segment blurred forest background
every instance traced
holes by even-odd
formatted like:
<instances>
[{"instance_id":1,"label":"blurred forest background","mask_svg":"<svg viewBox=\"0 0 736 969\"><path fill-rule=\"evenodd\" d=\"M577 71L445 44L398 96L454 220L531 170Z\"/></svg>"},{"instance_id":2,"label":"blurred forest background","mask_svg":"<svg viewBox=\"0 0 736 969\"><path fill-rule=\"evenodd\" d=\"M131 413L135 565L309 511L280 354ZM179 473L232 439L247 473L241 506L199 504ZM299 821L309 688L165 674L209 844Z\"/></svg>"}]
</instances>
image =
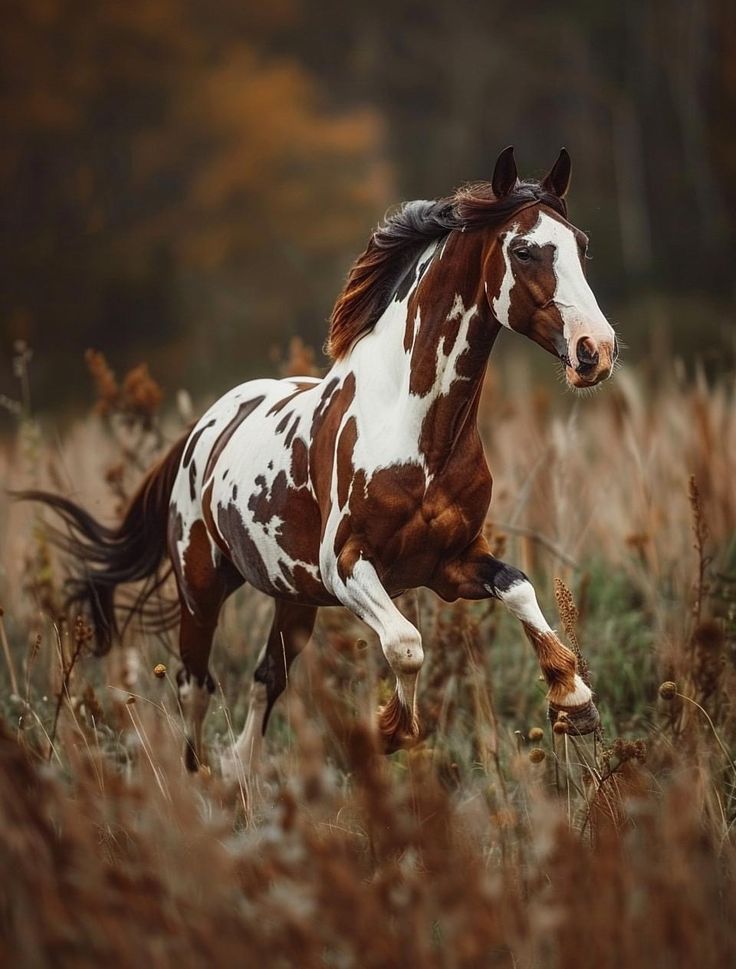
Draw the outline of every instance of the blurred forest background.
<instances>
[{"instance_id":1,"label":"blurred forest background","mask_svg":"<svg viewBox=\"0 0 736 969\"><path fill-rule=\"evenodd\" d=\"M602 2L577 0L520 7L505 0L369 3L230 0L129 0L117 4L83 0L5 0L0 35L2 137L0 144L2 262L0 266L0 391L17 397L11 364L14 342L21 338L33 346L35 408L66 407L79 392L87 347L102 349L117 370L146 359L168 390L184 385L198 393L221 393L234 382L273 369L272 351L298 334L319 352L330 310L345 273L387 207L402 199L441 196L463 181L489 177L497 151L512 142L524 175L543 175L564 143L573 155L572 219L592 236L591 278L602 305L629 345L628 357L656 370L667 350L713 369L732 366L736 177L736 6L729 0L665 0Z\"/></svg>"}]
</instances>

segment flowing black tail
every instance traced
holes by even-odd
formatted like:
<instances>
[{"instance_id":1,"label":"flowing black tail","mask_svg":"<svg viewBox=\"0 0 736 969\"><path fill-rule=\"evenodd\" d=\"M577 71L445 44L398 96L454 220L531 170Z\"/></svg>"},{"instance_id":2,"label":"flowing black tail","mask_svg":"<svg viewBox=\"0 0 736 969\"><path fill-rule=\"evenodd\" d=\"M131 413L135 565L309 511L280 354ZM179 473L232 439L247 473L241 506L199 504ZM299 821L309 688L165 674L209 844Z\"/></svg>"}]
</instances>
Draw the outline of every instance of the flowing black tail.
<instances>
[{"instance_id":1,"label":"flowing black tail","mask_svg":"<svg viewBox=\"0 0 736 969\"><path fill-rule=\"evenodd\" d=\"M146 580L144 586L132 602L123 607L129 620L137 614L146 619L146 603L160 588L169 573L160 574L167 552L168 507L176 475L188 437L188 432L170 450L159 463L150 470L129 503L121 523L115 527L105 527L78 505L66 498L49 492L29 490L14 493L15 499L39 502L54 510L68 527L66 532L51 527L48 534L55 545L75 560L75 575L67 581L65 606L88 614L95 629L97 656L107 653L119 631L118 616L121 606L114 601L118 585ZM153 625L160 629L171 625L171 609L155 613Z\"/></svg>"}]
</instances>

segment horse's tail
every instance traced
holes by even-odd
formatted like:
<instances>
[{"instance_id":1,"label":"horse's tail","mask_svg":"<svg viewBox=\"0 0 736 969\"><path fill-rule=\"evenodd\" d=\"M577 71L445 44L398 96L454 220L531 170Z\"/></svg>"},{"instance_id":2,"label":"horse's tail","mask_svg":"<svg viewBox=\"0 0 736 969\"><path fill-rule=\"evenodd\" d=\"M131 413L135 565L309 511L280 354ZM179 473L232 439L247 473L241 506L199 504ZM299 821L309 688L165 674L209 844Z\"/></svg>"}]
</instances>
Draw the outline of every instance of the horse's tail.
<instances>
[{"instance_id":1,"label":"horse's tail","mask_svg":"<svg viewBox=\"0 0 736 969\"><path fill-rule=\"evenodd\" d=\"M119 526L108 527L100 523L80 506L65 497L41 490L27 490L13 493L16 499L40 502L56 512L67 527L66 532L51 527L48 534L52 542L75 561L74 575L68 579L65 588L65 607L75 608L89 616L95 630L96 654L103 655L108 652L115 637L119 634L118 613L121 607L115 601L115 591L120 584L144 581L143 588L125 608L127 622L137 614L144 620L146 603L161 587L169 573L161 574L161 567L167 554L168 511L171 493L188 437L187 432L148 473L131 499ZM171 626L174 617L169 606L149 615L149 628L165 629Z\"/></svg>"}]
</instances>

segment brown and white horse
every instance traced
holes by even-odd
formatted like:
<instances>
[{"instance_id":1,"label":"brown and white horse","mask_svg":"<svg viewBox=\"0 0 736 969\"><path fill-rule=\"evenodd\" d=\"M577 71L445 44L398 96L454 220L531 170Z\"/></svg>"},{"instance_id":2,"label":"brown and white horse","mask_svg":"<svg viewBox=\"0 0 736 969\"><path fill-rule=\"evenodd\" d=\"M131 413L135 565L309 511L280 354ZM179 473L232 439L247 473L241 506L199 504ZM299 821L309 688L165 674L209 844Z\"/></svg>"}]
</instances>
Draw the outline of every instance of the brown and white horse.
<instances>
[{"instance_id":1,"label":"brown and white horse","mask_svg":"<svg viewBox=\"0 0 736 969\"><path fill-rule=\"evenodd\" d=\"M190 730L187 763L193 770L204 757L200 730L214 685L208 666L213 637L223 602L246 581L274 599L276 616L256 671L246 723L232 754L234 766L253 761L274 703L286 686L289 664L309 640L319 606L345 605L375 631L397 682L394 697L379 713L379 726L389 750L417 738L416 686L424 655L420 633L393 603L398 594L424 585L446 600L496 597L520 620L538 656L552 710L566 711L573 727L584 733L594 729L598 719L590 690L577 673L575 657L545 621L528 577L493 556L482 534L493 485L475 420L488 357L502 327L522 333L561 360L571 387L591 387L611 375L617 353L616 338L585 278L587 237L568 221L565 201L571 163L564 149L542 183L519 181L511 147L498 157L491 183L474 184L443 200L409 202L379 227L352 269L332 314L328 345L333 364L323 379L254 380L224 395L146 478L119 527L106 529L66 498L29 492L25 496L49 502L73 529L66 543L87 568L71 592L91 610L101 653L116 634L115 586L143 578L155 589L165 557L171 559L180 597L180 697Z\"/></svg>"}]
</instances>

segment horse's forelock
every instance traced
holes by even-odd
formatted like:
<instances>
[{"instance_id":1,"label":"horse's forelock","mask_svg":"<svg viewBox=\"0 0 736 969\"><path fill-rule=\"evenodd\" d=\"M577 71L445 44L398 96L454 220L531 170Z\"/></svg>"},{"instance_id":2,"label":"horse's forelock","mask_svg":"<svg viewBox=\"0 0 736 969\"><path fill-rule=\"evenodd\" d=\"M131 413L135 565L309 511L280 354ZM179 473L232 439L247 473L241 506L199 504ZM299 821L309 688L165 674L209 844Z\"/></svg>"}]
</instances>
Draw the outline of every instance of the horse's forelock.
<instances>
[{"instance_id":1,"label":"horse's forelock","mask_svg":"<svg viewBox=\"0 0 736 969\"><path fill-rule=\"evenodd\" d=\"M536 204L545 204L566 218L567 210L564 200L547 192L537 182L519 182L512 192L501 198L495 197L490 182L476 182L462 187L451 197L431 201L418 200L405 203L376 229L365 250L350 270L346 284L333 309L326 350L333 359L345 357L359 336L373 328L389 303L403 272L417 253L431 242L455 230L499 227L520 210Z\"/></svg>"}]
</instances>

